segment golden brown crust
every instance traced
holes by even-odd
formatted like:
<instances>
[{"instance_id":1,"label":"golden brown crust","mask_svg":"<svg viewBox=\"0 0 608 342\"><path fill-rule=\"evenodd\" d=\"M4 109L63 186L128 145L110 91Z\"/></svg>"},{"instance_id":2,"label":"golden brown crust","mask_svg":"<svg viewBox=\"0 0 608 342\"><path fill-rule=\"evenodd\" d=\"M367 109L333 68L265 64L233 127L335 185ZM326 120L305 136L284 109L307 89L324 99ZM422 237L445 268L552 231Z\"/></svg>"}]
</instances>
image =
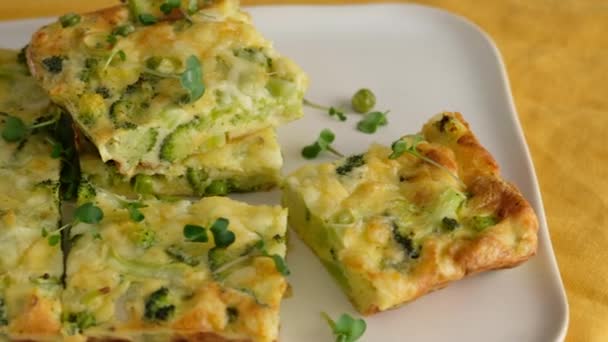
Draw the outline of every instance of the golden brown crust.
<instances>
[{"instance_id":1,"label":"golden brown crust","mask_svg":"<svg viewBox=\"0 0 608 342\"><path fill-rule=\"evenodd\" d=\"M32 294L25 304L25 306L21 314L14 319L10 325L10 334L13 336L28 335L44 335L46 336L58 334L61 328L60 323L56 316L53 313L53 307L56 303L42 297Z\"/></svg>"}]
</instances>

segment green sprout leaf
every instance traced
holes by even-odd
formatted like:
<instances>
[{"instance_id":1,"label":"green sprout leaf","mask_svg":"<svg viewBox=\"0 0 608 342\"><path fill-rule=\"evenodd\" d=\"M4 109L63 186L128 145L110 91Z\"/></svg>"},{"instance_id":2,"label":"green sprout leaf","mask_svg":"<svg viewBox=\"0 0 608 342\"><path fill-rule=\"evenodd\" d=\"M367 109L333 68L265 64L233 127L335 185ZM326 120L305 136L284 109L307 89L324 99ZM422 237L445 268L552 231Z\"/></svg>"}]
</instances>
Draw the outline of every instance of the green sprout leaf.
<instances>
[{"instance_id":1,"label":"green sprout leaf","mask_svg":"<svg viewBox=\"0 0 608 342\"><path fill-rule=\"evenodd\" d=\"M216 247L225 248L231 245L235 240L236 236L232 231L228 230L229 220L225 218L219 218L211 225L210 229L213 235Z\"/></svg>"},{"instance_id":2,"label":"green sprout leaf","mask_svg":"<svg viewBox=\"0 0 608 342\"><path fill-rule=\"evenodd\" d=\"M139 209L147 207L148 206L144 204L139 202L129 202L125 204L126 209L128 210L130 219L136 222L140 222L144 220L146 218L143 214Z\"/></svg>"},{"instance_id":3,"label":"green sprout leaf","mask_svg":"<svg viewBox=\"0 0 608 342\"><path fill-rule=\"evenodd\" d=\"M181 1L179 0L165 0L163 4L161 4L160 9L163 13L167 15L173 11L173 9L176 9L180 7Z\"/></svg>"},{"instance_id":4,"label":"green sprout leaf","mask_svg":"<svg viewBox=\"0 0 608 342\"><path fill-rule=\"evenodd\" d=\"M366 322L362 319L355 319L347 314L342 314L337 321L333 321L329 315L323 312L321 313L322 317L326 320L333 332L336 338L336 342L353 342L360 338L364 334L366 330Z\"/></svg>"},{"instance_id":5,"label":"green sprout leaf","mask_svg":"<svg viewBox=\"0 0 608 342\"><path fill-rule=\"evenodd\" d=\"M139 14L138 17L139 22L144 25L152 25L156 23L158 19L154 16L150 14L144 13L143 14Z\"/></svg>"},{"instance_id":6,"label":"green sprout leaf","mask_svg":"<svg viewBox=\"0 0 608 342\"><path fill-rule=\"evenodd\" d=\"M80 22L81 18L80 15L73 13L69 13L60 17L59 20L63 28L64 28L76 25Z\"/></svg>"},{"instance_id":7,"label":"green sprout leaf","mask_svg":"<svg viewBox=\"0 0 608 342\"><path fill-rule=\"evenodd\" d=\"M333 106L330 107L322 105L319 104L306 99L303 99L303 104L308 106L319 110L326 111L331 117L335 117L339 120L341 121L345 121L348 119L347 118L344 113L344 110L341 109Z\"/></svg>"},{"instance_id":8,"label":"green sprout leaf","mask_svg":"<svg viewBox=\"0 0 608 342\"><path fill-rule=\"evenodd\" d=\"M23 121L19 118L12 116L7 116L4 127L1 134L3 139L8 142L15 142L20 141L24 139L28 132L28 128Z\"/></svg>"},{"instance_id":9,"label":"green sprout leaf","mask_svg":"<svg viewBox=\"0 0 608 342\"><path fill-rule=\"evenodd\" d=\"M362 120L357 123L357 130L367 134L371 134L375 133L380 126L385 126L388 122L386 116L389 112L388 111L384 112L371 112L366 114Z\"/></svg>"},{"instance_id":10,"label":"green sprout leaf","mask_svg":"<svg viewBox=\"0 0 608 342\"><path fill-rule=\"evenodd\" d=\"M183 235L186 240L192 242L207 242L208 240L207 232L205 228L201 226L189 224L186 224L183 228Z\"/></svg>"},{"instance_id":11,"label":"green sprout leaf","mask_svg":"<svg viewBox=\"0 0 608 342\"><path fill-rule=\"evenodd\" d=\"M90 202L88 202L83 204L76 209L74 213L74 219L80 222L91 224L99 223L103 219L104 215L103 211L98 207Z\"/></svg>"},{"instance_id":12,"label":"green sprout leaf","mask_svg":"<svg viewBox=\"0 0 608 342\"><path fill-rule=\"evenodd\" d=\"M331 147L331 143L335 140L335 135L330 129L325 129L320 132L318 139L310 145L306 146L302 149L301 154L304 158L309 159L313 159L317 157L319 153L326 150L340 157L345 156Z\"/></svg>"},{"instance_id":13,"label":"green sprout leaf","mask_svg":"<svg viewBox=\"0 0 608 342\"><path fill-rule=\"evenodd\" d=\"M49 246L54 246L58 244L60 242L61 238L62 237L58 234L53 234L47 237Z\"/></svg>"},{"instance_id":14,"label":"green sprout leaf","mask_svg":"<svg viewBox=\"0 0 608 342\"><path fill-rule=\"evenodd\" d=\"M205 86L203 82L203 77L202 68L199 60L196 56L192 55L186 60L186 69L180 77L181 84L189 93L189 101L193 102L197 100L204 94L205 90Z\"/></svg>"}]
</instances>

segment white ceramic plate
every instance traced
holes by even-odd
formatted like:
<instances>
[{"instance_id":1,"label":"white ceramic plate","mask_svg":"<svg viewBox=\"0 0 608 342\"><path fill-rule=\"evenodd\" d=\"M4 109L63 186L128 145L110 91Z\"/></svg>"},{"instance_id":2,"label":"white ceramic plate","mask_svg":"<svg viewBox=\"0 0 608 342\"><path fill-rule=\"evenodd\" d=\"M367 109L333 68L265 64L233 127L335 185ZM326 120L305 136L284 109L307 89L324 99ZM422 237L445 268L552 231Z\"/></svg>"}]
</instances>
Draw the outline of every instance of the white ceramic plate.
<instances>
[{"instance_id":1,"label":"white ceramic plate","mask_svg":"<svg viewBox=\"0 0 608 342\"><path fill-rule=\"evenodd\" d=\"M552 249L537 181L511 96L505 70L497 49L489 38L469 22L439 10L413 5L368 5L343 7L281 6L252 8L251 13L259 28L274 41L279 50L297 61L310 75L311 84L308 99L337 106L348 102L350 95L360 87L370 87L377 94L379 110L390 110L389 125L374 135L360 134L353 128L359 117L353 113L345 124L332 119L322 112L308 109L304 119L280 128L279 133L285 158L285 172L289 172L306 162L300 157L300 149L313 141L322 128L331 128L337 135L335 147L347 154L361 152L373 141L388 144L403 134L416 132L431 115L444 110L461 111L481 141L497 159L505 177L515 183L529 200L539 216L540 224L538 254L528 262L517 268L480 274L456 283L443 290L428 295L402 308L367 318L368 329L362 341L558 341L564 339L568 320L567 302ZM281 340L289 342L332 341L331 333L319 314L323 310L334 316L344 312L355 313L346 298L310 251L293 236L288 260L292 273L293 297L285 300L282 310ZM16 48L23 46L35 29L50 20L42 19L0 23L0 46ZM278 203L279 191L267 193L234 196L252 203Z\"/></svg>"}]
</instances>

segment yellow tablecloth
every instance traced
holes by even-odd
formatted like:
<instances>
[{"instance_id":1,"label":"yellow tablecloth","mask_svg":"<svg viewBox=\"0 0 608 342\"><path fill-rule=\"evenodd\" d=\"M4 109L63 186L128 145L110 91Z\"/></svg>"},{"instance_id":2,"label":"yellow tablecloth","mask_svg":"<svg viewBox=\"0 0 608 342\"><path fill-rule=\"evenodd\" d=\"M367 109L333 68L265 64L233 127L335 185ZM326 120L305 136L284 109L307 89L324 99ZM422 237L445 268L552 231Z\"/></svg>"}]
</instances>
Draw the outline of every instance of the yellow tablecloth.
<instances>
[{"instance_id":1,"label":"yellow tablecloth","mask_svg":"<svg viewBox=\"0 0 608 342\"><path fill-rule=\"evenodd\" d=\"M414 2L440 7L464 16L475 22L493 37L505 58L518 110L538 174L553 242L564 281L567 289L571 312L568 341L608 341L608 143L608 67L608 1L604 0L415 0ZM70 11L84 11L115 3L117 0L1 0L0 5L0 19L55 15ZM301 1L243 0L243 4L280 3L357 3L374 1L337 1L317 0Z\"/></svg>"}]
</instances>

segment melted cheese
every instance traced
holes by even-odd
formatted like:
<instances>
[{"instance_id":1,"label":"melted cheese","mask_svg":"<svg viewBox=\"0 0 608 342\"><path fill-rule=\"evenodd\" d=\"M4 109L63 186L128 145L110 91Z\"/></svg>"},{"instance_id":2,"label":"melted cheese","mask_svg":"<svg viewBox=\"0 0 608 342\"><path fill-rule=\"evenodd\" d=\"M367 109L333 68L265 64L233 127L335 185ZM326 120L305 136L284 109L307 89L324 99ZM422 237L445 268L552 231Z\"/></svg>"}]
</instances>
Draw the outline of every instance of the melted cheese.
<instances>
[{"instance_id":1,"label":"melted cheese","mask_svg":"<svg viewBox=\"0 0 608 342\"><path fill-rule=\"evenodd\" d=\"M307 84L307 77L293 62L277 53L269 42L254 28L248 16L239 11L234 0L219 1L192 16L192 23L185 19L159 21L156 25L145 26L136 24L135 31L124 37L118 35L116 45L109 46L105 40L118 26L131 24L127 6L120 6L85 15L77 25L64 28L58 23L48 25L35 34L28 50L33 72L55 102L67 108L97 147L104 161L115 160L121 173L131 177L140 165L152 170L161 170L170 163L220 146L232 139L299 118L302 114L301 103ZM186 59L194 55L201 61L205 93L201 98L191 103L182 102L186 91L181 85L179 78L151 76L150 68L156 68L156 74L177 75L185 70ZM52 72L45 68L45 60L54 56L61 57L61 72ZM178 151L166 147L176 141ZM172 141L175 133L179 137Z\"/></svg>"},{"instance_id":2,"label":"melted cheese","mask_svg":"<svg viewBox=\"0 0 608 342\"><path fill-rule=\"evenodd\" d=\"M46 132L36 130L21 142L8 142L0 137L0 248L2 252L0 262L0 335L5 334L11 339L49 339L59 334L61 308L60 299L61 285L60 280L63 270L61 245L50 246L42 231L52 234L57 230L60 219L59 200L58 196L60 164L58 160L50 157L51 149ZM7 115L19 118L28 126L43 119L51 111L49 99L28 75L26 66L17 63L16 51L0 50L0 131L4 129Z\"/></svg>"},{"instance_id":3,"label":"melted cheese","mask_svg":"<svg viewBox=\"0 0 608 342\"><path fill-rule=\"evenodd\" d=\"M277 271L271 258L251 253L251 247L262 238L268 253L285 256L286 210L279 207L252 206L225 198L211 197L192 203L188 201L163 202L155 200L147 201L141 211L146 218L140 222L132 221L124 205L124 199L99 188L91 196L91 188L81 191L80 201L92 201L104 211L104 217L100 224L79 224L70 231L75 240L67 260L67 287L63 294L65 314L86 313L92 315L94 323L80 331L64 327L66 334L71 336L104 337L143 339L146 334L158 336L168 335L177 336L201 333L213 334L226 338L239 338L254 341L273 341L277 339L279 306L287 286L284 277ZM219 260L211 251L215 245L211 232L207 230L209 242L187 242L182 231L187 223L209 228L219 217L228 218L228 229L236 235L235 242L225 250L233 256L223 261L234 262L232 267L211 268L211 262ZM151 319L145 316L147 297L162 288L168 289L168 302L174 307L167 319Z\"/></svg>"},{"instance_id":4,"label":"melted cheese","mask_svg":"<svg viewBox=\"0 0 608 342\"><path fill-rule=\"evenodd\" d=\"M432 119L422 132L424 141L417 145L417 152L443 166L439 167L407 152L396 159L390 159L391 149L375 144L363 155L325 164L303 166L285 179L283 203L289 208L289 222L299 235L313 250L344 289L358 310L366 314L393 308L471 272L514 265L530 257L536 249L536 219L528 204L517 190L502 181L491 157L478 143L459 114L445 113ZM454 175L462 176L465 181L455 179ZM477 164L471 168L472 160Z\"/></svg>"}]
</instances>

